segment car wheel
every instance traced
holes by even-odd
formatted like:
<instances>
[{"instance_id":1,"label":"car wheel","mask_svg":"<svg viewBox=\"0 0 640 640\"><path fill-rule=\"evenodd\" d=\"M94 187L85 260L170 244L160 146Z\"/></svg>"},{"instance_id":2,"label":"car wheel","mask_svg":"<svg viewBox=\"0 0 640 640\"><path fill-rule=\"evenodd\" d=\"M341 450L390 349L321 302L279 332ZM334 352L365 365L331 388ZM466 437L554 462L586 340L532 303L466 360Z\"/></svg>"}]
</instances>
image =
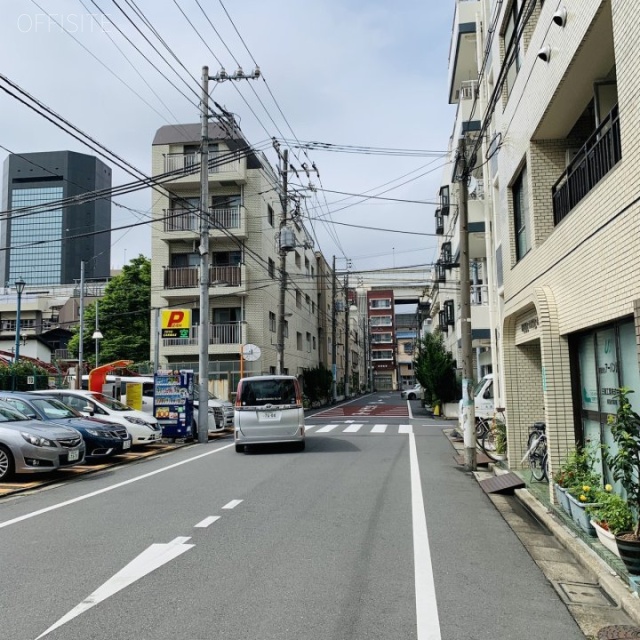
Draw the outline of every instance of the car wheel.
<instances>
[{"instance_id":1,"label":"car wheel","mask_svg":"<svg viewBox=\"0 0 640 640\"><path fill-rule=\"evenodd\" d=\"M306 444L306 443L304 440L298 444L297 447L297 451L301 452L305 450Z\"/></svg>"},{"instance_id":2,"label":"car wheel","mask_svg":"<svg viewBox=\"0 0 640 640\"><path fill-rule=\"evenodd\" d=\"M0 481L7 479L13 474L14 467L14 463L13 458L9 450L5 446L0 445Z\"/></svg>"},{"instance_id":3,"label":"car wheel","mask_svg":"<svg viewBox=\"0 0 640 640\"><path fill-rule=\"evenodd\" d=\"M235 451L238 453L244 453L245 451L245 446L242 444L236 444L235 447Z\"/></svg>"},{"instance_id":4,"label":"car wheel","mask_svg":"<svg viewBox=\"0 0 640 640\"><path fill-rule=\"evenodd\" d=\"M410 400L414 400L416 399L416 395L412 393L408 395L408 399Z\"/></svg>"}]
</instances>

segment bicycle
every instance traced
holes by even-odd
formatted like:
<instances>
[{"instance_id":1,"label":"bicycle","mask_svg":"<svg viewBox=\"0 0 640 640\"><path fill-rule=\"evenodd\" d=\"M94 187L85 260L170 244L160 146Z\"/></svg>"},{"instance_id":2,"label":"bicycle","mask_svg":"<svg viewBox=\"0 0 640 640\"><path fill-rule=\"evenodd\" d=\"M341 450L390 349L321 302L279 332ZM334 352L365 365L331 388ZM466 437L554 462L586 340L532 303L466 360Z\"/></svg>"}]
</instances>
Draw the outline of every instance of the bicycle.
<instances>
[{"instance_id":1,"label":"bicycle","mask_svg":"<svg viewBox=\"0 0 640 640\"><path fill-rule=\"evenodd\" d=\"M506 421L504 412L504 408L498 408L491 419L480 419L476 424L476 439L478 448L489 457L492 461L501 461L506 451Z\"/></svg>"},{"instance_id":2,"label":"bicycle","mask_svg":"<svg viewBox=\"0 0 640 640\"><path fill-rule=\"evenodd\" d=\"M548 458L547 445L546 426L544 422L536 422L531 426L527 444L527 450L520 463L528 462L533 478L538 481L542 481L548 478Z\"/></svg>"}]
</instances>

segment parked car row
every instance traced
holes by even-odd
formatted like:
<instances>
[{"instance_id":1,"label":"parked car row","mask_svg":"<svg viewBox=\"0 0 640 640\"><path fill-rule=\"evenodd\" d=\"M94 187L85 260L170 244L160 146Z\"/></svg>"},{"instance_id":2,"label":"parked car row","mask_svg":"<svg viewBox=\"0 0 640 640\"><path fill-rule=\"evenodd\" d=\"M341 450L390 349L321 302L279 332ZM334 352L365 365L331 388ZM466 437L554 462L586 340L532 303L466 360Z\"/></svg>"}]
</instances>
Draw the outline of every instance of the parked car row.
<instances>
[{"instance_id":1,"label":"parked car row","mask_svg":"<svg viewBox=\"0 0 640 640\"><path fill-rule=\"evenodd\" d=\"M113 399L102 394L78 390L47 390L31 392L16 392L0 391L0 482L9 478L13 473L28 474L47 472L89 461L104 459L130 449L132 445L144 445L153 443L161 440L162 432L154 417L132 409Z\"/></svg>"}]
</instances>

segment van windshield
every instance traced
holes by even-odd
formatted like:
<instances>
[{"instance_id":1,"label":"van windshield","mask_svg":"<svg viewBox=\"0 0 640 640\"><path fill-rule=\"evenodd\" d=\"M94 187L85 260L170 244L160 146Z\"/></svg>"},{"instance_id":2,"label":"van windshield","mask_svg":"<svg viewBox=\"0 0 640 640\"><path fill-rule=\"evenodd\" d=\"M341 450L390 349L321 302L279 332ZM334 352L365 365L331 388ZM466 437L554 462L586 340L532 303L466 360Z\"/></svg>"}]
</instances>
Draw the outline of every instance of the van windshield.
<instances>
[{"instance_id":1,"label":"van windshield","mask_svg":"<svg viewBox=\"0 0 640 640\"><path fill-rule=\"evenodd\" d=\"M240 400L242 406L264 406L269 404L276 405L296 405L296 388L294 380L286 379L284 380L246 380L242 383Z\"/></svg>"}]
</instances>

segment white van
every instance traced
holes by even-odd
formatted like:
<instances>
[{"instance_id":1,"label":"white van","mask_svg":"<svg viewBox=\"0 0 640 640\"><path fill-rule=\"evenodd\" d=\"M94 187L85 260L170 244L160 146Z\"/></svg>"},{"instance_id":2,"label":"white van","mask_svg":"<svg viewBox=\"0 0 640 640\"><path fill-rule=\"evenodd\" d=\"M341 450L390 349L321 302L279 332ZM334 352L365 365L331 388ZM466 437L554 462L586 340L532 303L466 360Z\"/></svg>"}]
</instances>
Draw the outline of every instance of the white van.
<instances>
[{"instance_id":1,"label":"white van","mask_svg":"<svg viewBox=\"0 0 640 640\"><path fill-rule=\"evenodd\" d=\"M483 419L489 419L493 417L495 412L494 392L493 381L493 374L486 374L475 387L473 391L475 415L476 421ZM461 398L459 405L459 412L458 416L460 429L464 428L462 422L463 416L463 402Z\"/></svg>"}]
</instances>

